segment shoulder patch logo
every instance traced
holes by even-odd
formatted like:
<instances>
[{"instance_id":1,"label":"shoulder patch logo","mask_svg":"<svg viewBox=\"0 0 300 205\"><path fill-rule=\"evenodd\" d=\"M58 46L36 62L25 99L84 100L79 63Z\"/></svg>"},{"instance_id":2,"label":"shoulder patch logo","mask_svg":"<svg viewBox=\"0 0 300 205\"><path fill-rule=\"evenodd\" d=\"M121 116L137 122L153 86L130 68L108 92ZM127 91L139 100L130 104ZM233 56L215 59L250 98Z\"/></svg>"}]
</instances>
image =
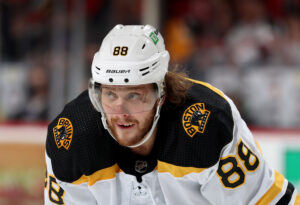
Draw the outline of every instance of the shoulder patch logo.
<instances>
[{"instance_id":1,"label":"shoulder patch logo","mask_svg":"<svg viewBox=\"0 0 300 205\"><path fill-rule=\"evenodd\" d=\"M205 104L203 103L195 103L187 108L184 112L182 119L183 126L187 134L192 138L197 132L202 133L204 133L207 121L209 117L210 113L210 111L205 109Z\"/></svg>"},{"instance_id":2,"label":"shoulder patch logo","mask_svg":"<svg viewBox=\"0 0 300 205\"><path fill-rule=\"evenodd\" d=\"M73 128L72 124L70 120L66 118L59 118L57 125L53 128L54 137L57 147L59 148L64 147L67 151L69 148L72 140L73 134Z\"/></svg>"}]
</instances>

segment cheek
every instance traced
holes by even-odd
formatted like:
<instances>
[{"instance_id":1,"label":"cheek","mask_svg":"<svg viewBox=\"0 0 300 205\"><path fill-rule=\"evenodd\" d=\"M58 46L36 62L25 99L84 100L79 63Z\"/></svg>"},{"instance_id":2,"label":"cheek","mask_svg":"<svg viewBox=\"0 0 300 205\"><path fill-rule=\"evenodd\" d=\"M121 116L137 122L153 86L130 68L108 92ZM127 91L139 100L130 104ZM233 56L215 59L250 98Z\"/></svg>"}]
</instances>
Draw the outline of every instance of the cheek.
<instances>
[{"instance_id":1,"label":"cheek","mask_svg":"<svg viewBox=\"0 0 300 205\"><path fill-rule=\"evenodd\" d=\"M107 120L107 121L111 121L111 117L112 119L111 115L107 115L107 113L105 116Z\"/></svg>"},{"instance_id":2,"label":"cheek","mask_svg":"<svg viewBox=\"0 0 300 205\"><path fill-rule=\"evenodd\" d=\"M152 124L154 117L154 113L152 112L147 112L149 113L144 113L139 116L138 117L140 123L139 123L141 127L145 128L146 127L150 127Z\"/></svg>"},{"instance_id":3,"label":"cheek","mask_svg":"<svg viewBox=\"0 0 300 205\"><path fill-rule=\"evenodd\" d=\"M109 126L110 125L111 126L115 120L115 118L111 115L106 115L106 120Z\"/></svg>"}]
</instances>

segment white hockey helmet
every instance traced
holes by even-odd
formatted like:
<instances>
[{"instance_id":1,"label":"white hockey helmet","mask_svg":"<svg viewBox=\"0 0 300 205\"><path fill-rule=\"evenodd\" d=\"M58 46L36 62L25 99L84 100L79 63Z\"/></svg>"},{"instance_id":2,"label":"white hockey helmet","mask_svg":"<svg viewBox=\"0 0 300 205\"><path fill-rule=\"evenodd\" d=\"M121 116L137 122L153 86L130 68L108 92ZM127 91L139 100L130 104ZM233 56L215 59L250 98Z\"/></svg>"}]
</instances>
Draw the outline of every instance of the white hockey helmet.
<instances>
[{"instance_id":1,"label":"white hockey helmet","mask_svg":"<svg viewBox=\"0 0 300 205\"><path fill-rule=\"evenodd\" d=\"M116 25L108 34L104 39L99 51L94 56L91 69L92 75L89 86L89 95L93 105L102 115L102 122L106 130L107 129L114 139L116 139L110 130L107 125L105 113L101 104L101 98L99 88L102 84L107 85L134 85L151 84L153 83L157 85L158 97L160 101L157 108L152 127L145 138L137 144L129 147L136 147L147 141L150 137L157 123L164 94L164 77L168 70L168 65L170 57L168 52L165 48L164 41L157 29L149 25L144 26L142 25Z\"/></svg>"}]
</instances>

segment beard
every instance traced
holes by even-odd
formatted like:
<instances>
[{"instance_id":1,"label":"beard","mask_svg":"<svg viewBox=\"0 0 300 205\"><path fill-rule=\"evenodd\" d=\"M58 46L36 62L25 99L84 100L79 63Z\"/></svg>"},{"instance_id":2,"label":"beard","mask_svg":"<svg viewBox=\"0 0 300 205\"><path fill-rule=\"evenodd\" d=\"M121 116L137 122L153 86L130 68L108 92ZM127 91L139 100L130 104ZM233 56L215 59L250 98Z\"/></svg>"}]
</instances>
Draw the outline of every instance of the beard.
<instances>
[{"instance_id":1,"label":"beard","mask_svg":"<svg viewBox=\"0 0 300 205\"><path fill-rule=\"evenodd\" d=\"M152 112L149 116L143 119L142 122L135 119L131 117L130 116L122 119L118 116L112 117L109 119L107 119L108 125L109 128L119 144L123 146L129 146L134 145L140 142L147 134L150 130L153 122L154 116L154 112ZM130 130L121 130L117 128L117 124L119 123L122 122L122 124L134 124L134 126L133 130L129 129Z\"/></svg>"}]
</instances>

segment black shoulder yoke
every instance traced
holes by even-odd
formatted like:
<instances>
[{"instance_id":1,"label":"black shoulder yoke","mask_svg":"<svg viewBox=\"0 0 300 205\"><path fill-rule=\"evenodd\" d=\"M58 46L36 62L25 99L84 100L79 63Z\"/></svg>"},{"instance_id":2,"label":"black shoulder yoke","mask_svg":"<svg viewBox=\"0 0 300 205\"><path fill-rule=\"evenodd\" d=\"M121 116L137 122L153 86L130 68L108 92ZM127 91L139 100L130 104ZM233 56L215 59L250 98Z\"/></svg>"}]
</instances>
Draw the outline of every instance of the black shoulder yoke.
<instances>
[{"instance_id":1,"label":"black shoulder yoke","mask_svg":"<svg viewBox=\"0 0 300 205\"><path fill-rule=\"evenodd\" d=\"M233 139L233 126L234 124L230 105L223 93L212 86L208 84L200 82L194 82L188 93L188 97L184 105L177 109L172 110L162 109L158 132L159 149L159 160L179 166L205 168L212 166L218 162L222 148Z\"/></svg>"},{"instance_id":2,"label":"black shoulder yoke","mask_svg":"<svg viewBox=\"0 0 300 205\"><path fill-rule=\"evenodd\" d=\"M54 174L59 179L66 182L72 182L84 175L89 175L98 170L111 166L115 163L114 154L114 147L116 146L116 142L112 139L104 128L101 122L101 114L95 110L89 98L87 90L82 93L76 99L67 104L61 113L49 124L46 145L46 154L50 157Z\"/></svg>"}]
</instances>

